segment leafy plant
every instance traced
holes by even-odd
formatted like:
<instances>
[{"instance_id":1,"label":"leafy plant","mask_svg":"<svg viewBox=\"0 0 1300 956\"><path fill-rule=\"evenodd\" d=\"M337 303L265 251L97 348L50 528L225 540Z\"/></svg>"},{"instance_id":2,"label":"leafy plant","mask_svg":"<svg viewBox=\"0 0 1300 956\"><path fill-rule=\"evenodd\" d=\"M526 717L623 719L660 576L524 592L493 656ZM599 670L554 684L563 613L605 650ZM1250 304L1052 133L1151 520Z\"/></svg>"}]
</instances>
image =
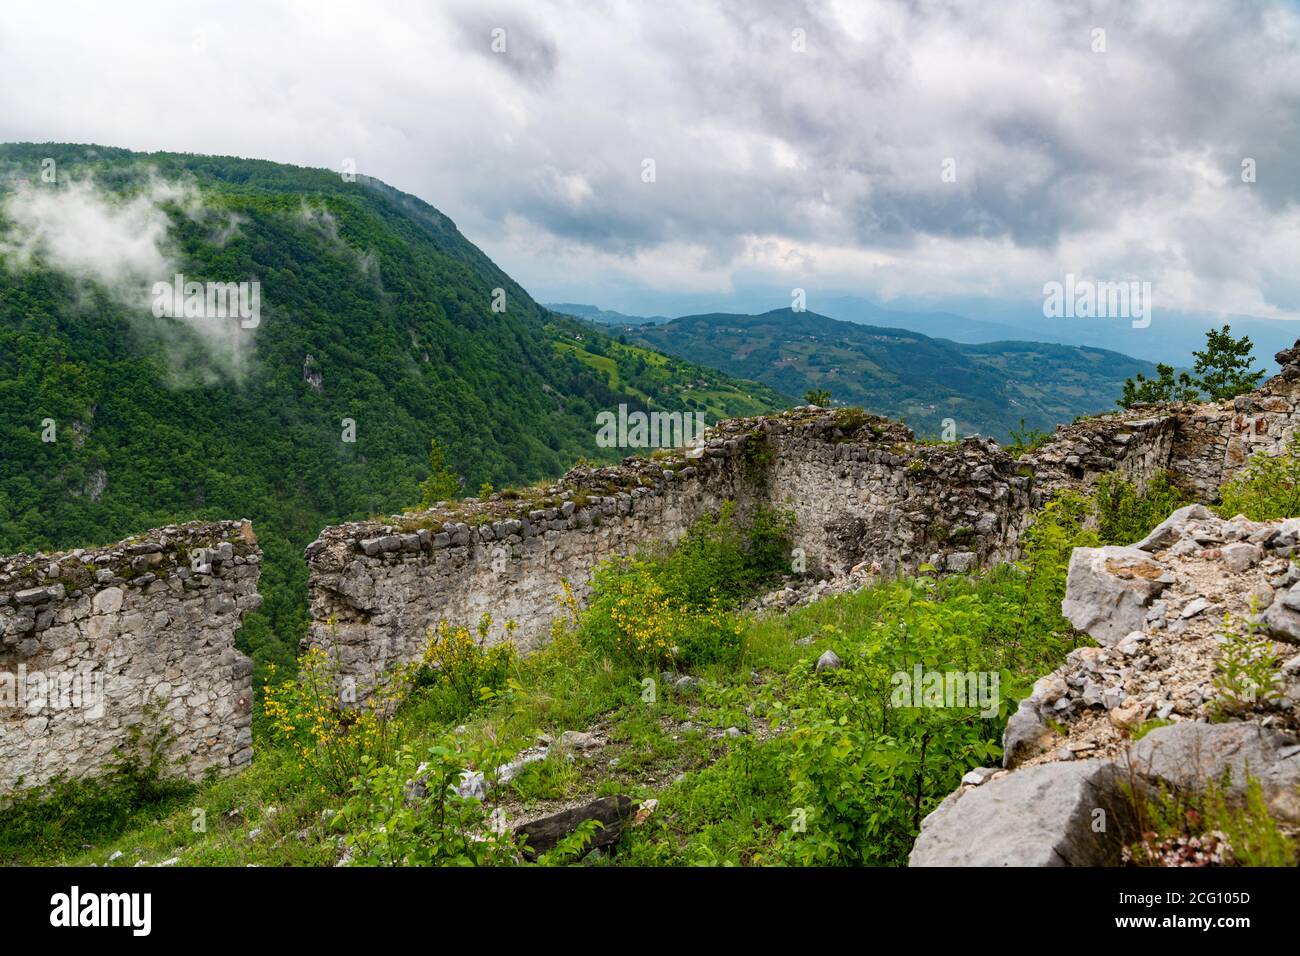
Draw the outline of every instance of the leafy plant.
<instances>
[{"instance_id":1,"label":"leafy plant","mask_svg":"<svg viewBox=\"0 0 1300 956\"><path fill-rule=\"evenodd\" d=\"M438 502L453 499L460 493L461 481L447 465L444 453L436 438L430 440L430 448L428 460L430 474L420 485L421 494L419 509L428 509Z\"/></svg>"},{"instance_id":2,"label":"leafy plant","mask_svg":"<svg viewBox=\"0 0 1300 956\"><path fill-rule=\"evenodd\" d=\"M1234 628L1230 616L1226 614L1213 679L1216 696L1211 705L1211 714L1215 720L1229 720L1268 706L1283 696L1278 683L1278 659L1271 640L1255 636L1259 626L1252 617L1242 632Z\"/></svg>"},{"instance_id":3,"label":"leafy plant","mask_svg":"<svg viewBox=\"0 0 1300 956\"><path fill-rule=\"evenodd\" d=\"M1270 455L1264 452L1257 453L1250 458L1246 466L1220 488L1220 512L1229 517L1240 513L1255 521L1267 521L1300 516L1300 436L1294 436L1280 455Z\"/></svg>"},{"instance_id":4,"label":"leafy plant","mask_svg":"<svg viewBox=\"0 0 1300 956\"><path fill-rule=\"evenodd\" d=\"M491 615L486 613L480 618L475 636L465 627L442 621L429 633L424 650L412 676L415 687L425 689L426 705L434 719L449 721L461 719L481 704L489 700L505 685L517 658L515 645L510 638L488 645L488 638L492 623ZM513 631L513 622L507 622L507 635Z\"/></svg>"},{"instance_id":5,"label":"leafy plant","mask_svg":"<svg viewBox=\"0 0 1300 956\"><path fill-rule=\"evenodd\" d=\"M697 520L673 549L649 548L636 556L606 562L593 574L591 598L578 630L580 641L590 650L618 661L652 669L669 663L684 666L715 662L735 662L740 656L742 623L729 609L787 567L788 534L793 518L787 513L759 510L744 532L736 527L733 502L726 502L718 514Z\"/></svg>"},{"instance_id":6,"label":"leafy plant","mask_svg":"<svg viewBox=\"0 0 1300 956\"><path fill-rule=\"evenodd\" d=\"M1017 458L1046 444L1051 438L1052 433L1032 428L1027 428L1025 419L1021 417L1019 429L1013 427L1010 431L1012 441L1005 449L1010 456Z\"/></svg>"},{"instance_id":7,"label":"leafy plant","mask_svg":"<svg viewBox=\"0 0 1300 956\"><path fill-rule=\"evenodd\" d=\"M1168 472L1159 472L1149 481L1144 492L1139 493L1135 485L1111 473L1100 477L1093 494L1100 538L1105 543L1129 544L1139 540L1174 511L1188 502L1188 498L1175 486Z\"/></svg>"},{"instance_id":8,"label":"leafy plant","mask_svg":"<svg viewBox=\"0 0 1300 956\"><path fill-rule=\"evenodd\" d=\"M365 769L390 762L402 726L394 714L409 692L410 672L403 667L386 676L362 704L346 700L340 689L351 686L341 678L336 660L321 647L312 647L301 656L297 675L277 682L277 669L271 664L262 697L271 740L286 745L299 765L318 785L330 793L345 794Z\"/></svg>"},{"instance_id":9,"label":"leafy plant","mask_svg":"<svg viewBox=\"0 0 1300 956\"><path fill-rule=\"evenodd\" d=\"M464 776L475 765L493 767L505 755L490 751L470 752L457 746L439 745L429 746L419 758L410 746L401 747L392 764L381 764L365 757L364 773L350 799L335 817L337 827L348 830L346 839L354 865L387 866L479 866L515 862L517 853L510 831L498 832L480 799L457 792Z\"/></svg>"}]
</instances>

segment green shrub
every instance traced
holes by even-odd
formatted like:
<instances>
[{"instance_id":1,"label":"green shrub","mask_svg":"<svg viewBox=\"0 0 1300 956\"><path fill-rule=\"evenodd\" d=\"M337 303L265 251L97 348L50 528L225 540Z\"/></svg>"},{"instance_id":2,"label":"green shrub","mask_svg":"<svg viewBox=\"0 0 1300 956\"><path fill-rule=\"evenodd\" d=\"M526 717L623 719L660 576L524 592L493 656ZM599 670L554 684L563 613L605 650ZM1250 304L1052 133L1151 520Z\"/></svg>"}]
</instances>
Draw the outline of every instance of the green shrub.
<instances>
[{"instance_id":1,"label":"green shrub","mask_svg":"<svg viewBox=\"0 0 1300 956\"><path fill-rule=\"evenodd\" d=\"M463 797L456 792L464 773L475 766L494 768L508 756L501 752L469 752L457 746L433 745L418 756L410 746L401 747L393 764L368 764L350 799L335 817L336 826L347 831L346 842L352 851L352 865L387 866L475 866L514 862L516 851L509 831L497 834L482 802L475 797Z\"/></svg>"},{"instance_id":2,"label":"green shrub","mask_svg":"<svg viewBox=\"0 0 1300 956\"><path fill-rule=\"evenodd\" d=\"M664 559L632 558L605 564L593 576L591 601L578 626L578 638L585 649L619 663L653 671L663 665L684 665L719 662L735 662L740 656L742 627L740 621L726 610L725 602L715 592L693 593L691 588L674 588L677 576L665 568Z\"/></svg>"},{"instance_id":3,"label":"green shrub","mask_svg":"<svg viewBox=\"0 0 1300 956\"><path fill-rule=\"evenodd\" d=\"M402 725L395 715L407 698L411 676L407 668L400 668L380 682L363 703L343 699L341 690L347 686L336 659L321 647L312 647L300 657L296 676L277 681L277 669L271 664L263 691L263 705L269 741L287 747L299 769L332 794L346 794L365 767L389 762L403 730Z\"/></svg>"},{"instance_id":4,"label":"green shrub","mask_svg":"<svg viewBox=\"0 0 1300 956\"><path fill-rule=\"evenodd\" d=\"M1131 544L1140 540L1176 509L1188 503L1189 499L1175 486L1167 472L1160 472L1149 481L1144 492L1140 494L1132 483L1123 480L1112 474L1103 475L1096 486L1094 496L1099 535L1104 544Z\"/></svg>"},{"instance_id":5,"label":"green shrub","mask_svg":"<svg viewBox=\"0 0 1300 956\"><path fill-rule=\"evenodd\" d=\"M490 614L484 614L477 625L477 638L465 627L442 621L429 632L421 658L412 675L413 684L422 698L418 706L423 715L439 721L456 721L465 717L481 704L493 698L506 683L517 660L515 645L509 638L489 646L487 641L492 622ZM514 632L513 622L507 622L507 633Z\"/></svg>"},{"instance_id":6,"label":"green shrub","mask_svg":"<svg viewBox=\"0 0 1300 956\"><path fill-rule=\"evenodd\" d=\"M1281 698L1282 691L1278 684L1278 658L1270 640L1257 636L1258 624L1248 622L1244 631L1238 631L1226 614L1212 681L1217 696L1211 703L1211 716L1217 721L1236 719L1271 704Z\"/></svg>"},{"instance_id":7,"label":"green shrub","mask_svg":"<svg viewBox=\"0 0 1300 956\"><path fill-rule=\"evenodd\" d=\"M735 663L741 654L743 624L730 610L788 567L788 537L793 518L786 513L767 510L757 512L743 531L736 527L733 503L727 502L718 514L698 519L674 548L649 546L633 558L615 559L600 566L593 576L591 598L578 626L579 642L586 648L612 660L643 668L664 665L693 666L711 663Z\"/></svg>"},{"instance_id":8,"label":"green shrub","mask_svg":"<svg viewBox=\"0 0 1300 956\"><path fill-rule=\"evenodd\" d=\"M1254 521L1267 521L1300 516L1300 435L1293 438L1281 454L1274 456L1261 452L1252 456L1246 466L1220 488L1221 505L1219 510L1226 518L1241 514Z\"/></svg>"},{"instance_id":9,"label":"green shrub","mask_svg":"<svg viewBox=\"0 0 1300 956\"><path fill-rule=\"evenodd\" d=\"M1021 418L1019 429L1014 428L1010 429L1011 443L1006 446L1005 451L1013 458L1018 458L1045 445L1052 437L1051 433L1042 431L1038 429L1026 427L1025 419Z\"/></svg>"}]
</instances>

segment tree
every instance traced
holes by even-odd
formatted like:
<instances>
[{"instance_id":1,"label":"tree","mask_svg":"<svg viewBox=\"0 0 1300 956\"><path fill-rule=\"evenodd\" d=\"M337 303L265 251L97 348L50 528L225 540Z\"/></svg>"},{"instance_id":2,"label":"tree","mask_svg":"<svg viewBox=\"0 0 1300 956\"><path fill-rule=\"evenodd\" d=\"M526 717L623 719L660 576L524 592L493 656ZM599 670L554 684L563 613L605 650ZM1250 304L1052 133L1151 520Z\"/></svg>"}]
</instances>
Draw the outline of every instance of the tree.
<instances>
[{"instance_id":1,"label":"tree","mask_svg":"<svg viewBox=\"0 0 1300 956\"><path fill-rule=\"evenodd\" d=\"M443 451L434 437L430 444L429 464L431 472L429 478L420 484L422 496L419 507L425 509L432 507L437 502L452 499L460 490L460 480L446 464Z\"/></svg>"},{"instance_id":2,"label":"tree","mask_svg":"<svg viewBox=\"0 0 1300 956\"><path fill-rule=\"evenodd\" d=\"M1196 377L1186 372L1175 372L1174 367L1161 363L1156 364L1158 378L1150 379L1140 373L1124 383L1122 396L1116 403L1122 407L1131 409L1135 404L1167 401L1199 401L1203 393L1216 403L1256 389L1265 374L1263 370L1250 371L1253 344L1247 335L1236 340L1231 334L1229 325L1206 331L1207 343L1204 351L1194 351Z\"/></svg>"},{"instance_id":3,"label":"tree","mask_svg":"<svg viewBox=\"0 0 1300 956\"><path fill-rule=\"evenodd\" d=\"M1195 380L1186 372L1180 372L1175 375L1175 368L1159 362L1156 367L1158 375L1157 379L1150 379L1138 372L1135 379L1129 379L1124 383L1122 397L1115 403L1125 408L1130 408L1137 404L1167 401L1195 401L1201 396Z\"/></svg>"},{"instance_id":4,"label":"tree","mask_svg":"<svg viewBox=\"0 0 1300 956\"><path fill-rule=\"evenodd\" d=\"M814 389L810 389L805 392L805 400L808 404L822 407L829 406L831 402L831 394L828 390Z\"/></svg>"},{"instance_id":5,"label":"tree","mask_svg":"<svg viewBox=\"0 0 1300 956\"><path fill-rule=\"evenodd\" d=\"M1211 401L1223 401L1254 390L1265 374L1264 370L1251 371L1253 345L1248 335L1236 340L1230 335L1230 326L1224 325L1221 330L1207 330L1207 348L1203 351L1193 351L1196 359L1195 370L1200 377L1198 383L1209 396Z\"/></svg>"}]
</instances>

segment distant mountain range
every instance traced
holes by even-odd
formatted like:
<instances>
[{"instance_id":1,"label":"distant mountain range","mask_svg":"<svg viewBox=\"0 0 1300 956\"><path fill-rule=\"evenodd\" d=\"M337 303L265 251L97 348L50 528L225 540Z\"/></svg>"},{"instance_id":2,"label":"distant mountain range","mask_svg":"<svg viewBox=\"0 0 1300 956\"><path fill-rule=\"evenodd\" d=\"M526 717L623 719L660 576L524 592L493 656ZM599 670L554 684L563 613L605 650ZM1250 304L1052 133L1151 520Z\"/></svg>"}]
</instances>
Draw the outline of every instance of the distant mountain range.
<instances>
[{"instance_id":1,"label":"distant mountain range","mask_svg":"<svg viewBox=\"0 0 1300 956\"><path fill-rule=\"evenodd\" d=\"M1191 366L1193 350L1205 347L1205 330L1229 325L1236 336L1250 336L1259 368L1272 369L1274 353L1290 346L1300 337L1300 322L1244 316L1228 316L1160 310L1158 297L1149 328L1135 328L1130 320L1114 318L1045 318L1039 306L1011 303L968 302L960 314L947 311L914 311L887 309L861 297L839 296L817 303L821 312L841 320L894 327L969 344L1008 340L1028 340L1108 349L1148 361Z\"/></svg>"},{"instance_id":2,"label":"distant mountain range","mask_svg":"<svg viewBox=\"0 0 1300 956\"><path fill-rule=\"evenodd\" d=\"M941 309L886 307L861 296L845 295L811 296L807 302L810 310L834 319L882 327L908 330L965 344L978 344L1002 341L1032 341L1106 349L1151 362L1163 362L1177 366L1191 366L1193 350L1205 347L1205 330L1228 324L1235 335L1248 335L1255 347L1254 355L1259 368L1272 369L1272 355L1300 340L1300 322L1241 315L1232 316L1161 309L1157 289L1151 326L1135 329L1129 319L1045 318L1040 304L979 299L955 299ZM671 315L726 313L759 314L772 302L789 302L785 294L769 289L744 289L722 301L695 302L695 297L680 298L681 307ZM595 306L554 305L549 308L613 325L661 324L668 320L661 315L650 317L603 310Z\"/></svg>"},{"instance_id":3,"label":"distant mountain range","mask_svg":"<svg viewBox=\"0 0 1300 956\"><path fill-rule=\"evenodd\" d=\"M630 325L657 324L670 321L670 317L662 316L646 317L626 314L621 312L605 310L593 305L566 303L553 303L545 306L555 312L570 315L607 325Z\"/></svg>"},{"instance_id":4,"label":"distant mountain range","mask_svg":"<svg viewBox=\"0 0 1300 956\"><path fill-rule=\"evenodd\" d=\"M1079 416L1112 409L1126 379L1138 373L1153 375L1153 364L1105 349L1021 341L963 344L907 330L840 321L815 313L778 309L758 315L714 314L681 317L662 324L623 327L622 332L629 341L711 366L739 378L756 380L782 393L801 397L809 388L830 391L833 400L906 421L921 435L940 436L946 419L954 420L959 436L980 433L1004 440L1022 426L1045 431Z\"/></svg>"}]
</instances>

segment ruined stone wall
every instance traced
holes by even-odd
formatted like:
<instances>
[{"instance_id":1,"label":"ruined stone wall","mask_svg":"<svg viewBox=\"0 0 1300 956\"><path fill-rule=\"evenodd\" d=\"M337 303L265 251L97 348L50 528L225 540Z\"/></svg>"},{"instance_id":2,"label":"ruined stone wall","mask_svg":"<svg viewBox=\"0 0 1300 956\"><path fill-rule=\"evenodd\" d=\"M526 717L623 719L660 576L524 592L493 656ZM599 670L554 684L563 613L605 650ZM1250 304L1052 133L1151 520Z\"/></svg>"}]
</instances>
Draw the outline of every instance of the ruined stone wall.
<instances>
[{"instance_id":1,"label":"ruined stone wall","mask_svg":"<svg viewBox=\"0 0 1300 956\"><path fill-rule=\"evenodd\" d=\"M235 649L234 636L244 612L261 606L257 587L261 553L248 521L170 525L104 548L0 558L0 795L42 784L56 777L80 778L97 774L115 759L115 748L128 747L133 726L145 737L164 727L172 737L164 752L171 771L197 780L212 767L227 772L251 761L251 661Z\"/></svg>"},{"instance_id":2,"label":"ruined stone wall","mask_svg":"<svg viewBox=\"0 0 1300 956\"><path fill-rule=\"evenodd\" d=\"M1279 454L1293 438L1300 406L1300 349L1288 349L1275 356L1283 370L1252 393L1219 403L1166 403L1090 418L1058 428L1050 443L1022 460L1033 467L1039 487L1047 491L1076 484L1089 485L1108 470L1141 484L1159 471L1168 471L1186 491L1205 502L1216 499L1219 487L1242 467L1254 453Z\"/></svg>"},{"instance_id":3,"label":"ruined stone wall","mask_svg":"<svg viewBox=\"0 0 1300 956\"><path fill-rule=\"evenodd\" d=\"M553 486L502 493L482 502L472 499L423 513L326 529L308 549L312 621L308 644L331 650L363 696L379 672L418 655L428 631L441 620L472 626L485 611L493 615L497 640L507 620L518 626L513 637L526 650L547 639L562 581L569 580L581 601L595 565L654 540L673 541L696 519L732 499L741 513L762 505L793 511L796 520L792 543L809 574L842 577L856 571L882 575L913 571L925 562L943 571L962 572L1015 558L1021 533L1044 502L1062 489L1091 487L1106 473L1143 485L1166 470L1187 490L1206 500L1256 451L1277 452L1291 439L1300 397L1300 348L1278 354L1284 370L1255 393L1224 403L1166 403L1092 418L1059 427L1046 445L1015 460L993 442L975 437L951 444L919 444L906 426L852 409L800 408L778 415L718 423L698 459L676 452L602 469L576 468Z\"/></svg>"},{"instance_id":4,"label":"ruined stone wall","mask_svg":"<svg viewBox=\"0 0 1300 956\"><path fill-rule=\"evenodd\" d=\"M701 449L625 459L621 466L573 469L558 483L440 506L426 512L328 528L308 548L312 623L306 644L329 649L363 697L381 672L419 655L429 630L442 621L473 626L485 612L495 619L491 638L500 640L509 621L516 641L526 650L547 639L565 581L582 601L595 566L653 541L674 542L697 519L733 501L740 517L762 505L787 510L795 517L792 545L810 575L899 574L928 563L943 571L960 572L1014 558L1021 533L1043 502L1063 488L1086 488L1110 472L1142 485L1162 470L1205 501L1258 450L1275 455L1293 438L1300 395L1300 347L1278 353L1283 372L1255 392L1225 403L1155 405L1061 426L1046 446L1014 460L991 441L975 438L944 445L916 443L909 428L856 410L803 408L785 414L719 423ZM260 551L247 521L165 527L107 548L0 559L0 795L63 775L81 777L101 771L137 727L165 726L174 734L166 755L189 776L241 767L250 761L251 663L233 647L242 613L256 607ZM211 549L211 563L190 567L194 549Z\"/></svg>"},{"instance_id":5,"label":"ruined stone wall","mask_svg":"<svg viewBox=\"0 0 1300 956\"><path fill-rule=\"evenodd\" d=\"M1034 497L1027 474L993 443L975 439L951 445L919 445L905 426L853 410L798 409L782 415L722 422L711 434L698 458L676 452L649 459L628 458L618 467L575 469L553 486L501 494L377 522L362 522L327 529L308 548L312 622L307 644L328 650L363 698L381 673L418 655L439 620L473 626L484 612L493 615L492 641L503 638L507 621L516 626L512 637L525 651L547 639L565 580L580 601L586 597L591 571L606 558L633 553L648 542L677 540L693 521L732 500L741 518L760 505L793 512L796 520L792 543L810 573L836 576L874 562L878 573L913 570L926 561L955 572L1008 557Z\"/></svg>"},{"instance_id":6,"label":"ruined stone wall","mask_svg":"<svg viewBox=\"0 0 1300 956\"><path fill-rule=\"evenodd\" d=\"M1013 554L1022 519L1034 499L1029 474L992 442L975 438L949 445L918 445L904 426L875 419L851 432L836 426L834 415L810 423L781 417L765 420L763 429L772 451L764 501L770 506L792 511L797 516L793 544L806 554L809 572L834 576L845 576L857 565L874 565L881 574L915 570L924 562L943 570L961 571L1007 559Z\"/></svg>"},{"instance_id":7,"label":"ruined stone wall","mask_svg":"<svg viewBox=\"0 0 1300 956\"><path fill-rule=\"evenodd\" d=\"M485 612L493 617L490 639L502 639L507 623L517 625L512 638L526 651L547 638L552 620L561 612L562 581L569 581L579 601L586 599L591 570L609 557L630 554L651 541L674 541L700 516L717 511L726 500L752 500L741 439L717 439L696 460L677 455L655 460L631 459L621 467L576 469L554 486L495 496L489 502L471 500L417 514L393 517L388 523L360 522L327 529L308 548L312 623L306 644L327 649L363 698L379 674L422 653L428 631L442 620L474 627Z\"/></svg>"}]
</instances>

